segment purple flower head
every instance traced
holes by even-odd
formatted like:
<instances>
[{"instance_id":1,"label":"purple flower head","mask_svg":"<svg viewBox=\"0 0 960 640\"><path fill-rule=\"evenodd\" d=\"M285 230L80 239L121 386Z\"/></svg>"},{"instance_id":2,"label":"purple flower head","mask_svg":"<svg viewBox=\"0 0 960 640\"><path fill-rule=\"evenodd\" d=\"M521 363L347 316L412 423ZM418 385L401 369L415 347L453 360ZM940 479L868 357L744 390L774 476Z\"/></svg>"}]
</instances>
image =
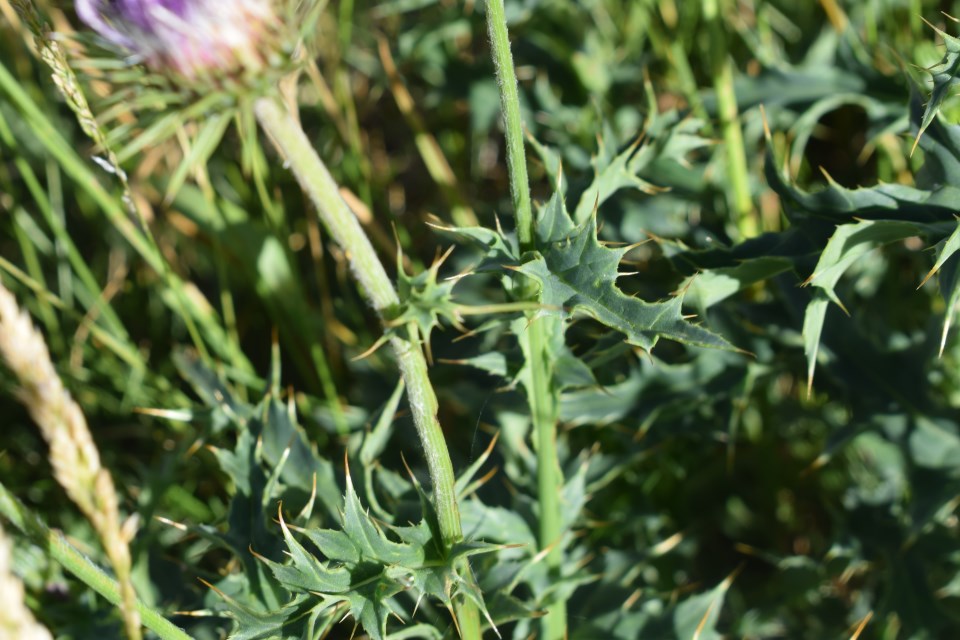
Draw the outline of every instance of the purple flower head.
<instances>
[{"instance_id":1,"label":"purple flower head","mask_svg":"<svg viewBox=\"0 0 960 640\"><path fill-rule=\"evenodd\" d=\"M261 40L276 22L272 0L76 0L76 11L81 20L110 42L129 51L152 67L170 69L190 79L215 71L229 72L242 68L262 66Z\"/></svg>"}]
</instances>

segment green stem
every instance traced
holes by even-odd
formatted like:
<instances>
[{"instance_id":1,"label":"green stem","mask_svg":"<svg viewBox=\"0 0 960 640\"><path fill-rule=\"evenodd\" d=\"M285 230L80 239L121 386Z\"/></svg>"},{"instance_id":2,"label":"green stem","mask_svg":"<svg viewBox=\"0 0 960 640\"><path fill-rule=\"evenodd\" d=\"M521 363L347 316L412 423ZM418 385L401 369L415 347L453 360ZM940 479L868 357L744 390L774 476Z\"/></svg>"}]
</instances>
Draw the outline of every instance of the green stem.
<instances>
[{"instance_id":1,"label":"green stem","mask_svg":"<svg viewBox=\"0 0 960 640\"><path fill-rule=\"evenodd\" d=\"M760 231L760 225L750 191L749 174L734 85L734 66L727 50L725 29L719 9L719 0L703 0L703 16L708 27L710 63L717 103L718 115L725 145L727 174L732 190L731 204L736 218L736 223L742 239L756 236Z\"/></svg>"},{"instance_id":2,"label":"green stem","mask_svg":"<svg viewBox=\"0 0 960 640\"><path fill-rule=\"evenodd\" d=\"M536 438L539 514L539 541L541 549L550 549L545 559L552 579L559 580L563 557L561 539L563 531L560 495L563 483L556 445L557 399L548 347L548 338L558 319L552 316L537 317L535 312L528 315L529 325L521 337L528 360L530 383L527 394ZM535 225L532 211L517 81L510 45L503 0L489 0L486 5L488 29L498 80L506 140L507 158L518 239L523 252L535 250ZM561 640L566 637L567 626L566 601L558 600L547 604L548 610L541 622L541 639L546 640ZM539 292L531 283L521 291L525 300L539 301Z\"/></svg>"},{"instance_id":3,"label":"green stem","mask_svg":"<svg viewBox=\"0 0 960 640\"><path fill-rule=\"evenodd\" d=\"M503 0L487 0L487 16L488 30L499 85L501 108L504 122L511 193L516 220L517 233L522 251L534 249L534 222L532 212L530 191L524 147L523 127L521 116L517 80L510 45Z\"/></svg>"},{"instance_id":4,"label":"green stem","mask_svg":"<svg viewBox=\"0 0 960 640\"><path fill-rule=\"evenodd\" d=\"M61 533L50 529L34 514L30 511L0 483L0 514L35 544L46 549L48 555L71 573L111 603L119 607L122 603L118 583L107 575L104 571L71 545ZM136 605L143 625L154 632L163 640L190 640L190 636L161 615L138 599Z\"/></svg>"},{"instance_id":5,"label":"green stem","mask_svg":"<svg viewBox=\"0 0 960 640\"><path fill-rule=\"evenodd\" d=\"M298 123L280 103L271 98L261 98L254 103L254 110L259 122L289 166L332 237L348 253L351 270L365 296L384 322L399 302L395 289L375 251L357 219L340 196L338 187ZM438 402L429 378L426 361L416 337L415 327L409 327L406 337L392 337L390 343L396 355L401 373L407 389L409 405L422 444L430 475L434 502L444 543L448 549L463 538L455 486L455 476L443 433L437 417ZM472 602L459 598L455 607L462 638L472 640L481 638L479 614ZM465 562L461 566L461 571L470 571Z\"/></svg>"}]
</instances>

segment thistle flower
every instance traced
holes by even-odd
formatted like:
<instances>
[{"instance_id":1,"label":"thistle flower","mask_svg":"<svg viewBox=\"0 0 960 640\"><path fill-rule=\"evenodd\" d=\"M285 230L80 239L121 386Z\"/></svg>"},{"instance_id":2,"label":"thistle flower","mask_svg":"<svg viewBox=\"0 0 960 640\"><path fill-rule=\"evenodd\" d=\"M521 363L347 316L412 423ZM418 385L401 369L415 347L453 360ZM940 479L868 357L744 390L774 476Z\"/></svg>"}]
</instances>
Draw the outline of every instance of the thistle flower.
<instances>
[{"instance_id":1,"label":"thistle flower","mask_svg":"<svg viewBox=\"0 0 960 640\"><path fill-rule=\"evenodd\" d=\"M110 94L87 109L74 109L83 123L85 111L97 115L91 136L113 166L118 168L145 148L138 135L149 130L149 146L154 148L183 131L208 150L215 148L230 122L236 122L243 146L244 169L249 169L248 143L257 141L251 105L262 96L277 95L282 81L292 76L309 59L320 14L327 4L322 0L74 0L77 17L99 36L85 54L68 61L84 76L112 84ZM208 157L203 154L187 154L169 185L166 200L172 199L190 173ZM115 63L118 53L135 66L118 67ZM142 126L128 127L131 113ZM46 39L46 29L39 28L39 38Z\"/></svg>"},{"instance_id":2,"label":"thistle flower","mask_svg":"<svg viewBox=\"0 0 960 640\"><path fill-rule=\"evenodd\" d=\"M76 0L77 15L108 42L131 52L136 60L145 62L151 69L176 73L188 80L204 79L213 76L243 72L257 73L267 67L283 25L276 12L273 0Z\"/></svg>"}]
</instances>

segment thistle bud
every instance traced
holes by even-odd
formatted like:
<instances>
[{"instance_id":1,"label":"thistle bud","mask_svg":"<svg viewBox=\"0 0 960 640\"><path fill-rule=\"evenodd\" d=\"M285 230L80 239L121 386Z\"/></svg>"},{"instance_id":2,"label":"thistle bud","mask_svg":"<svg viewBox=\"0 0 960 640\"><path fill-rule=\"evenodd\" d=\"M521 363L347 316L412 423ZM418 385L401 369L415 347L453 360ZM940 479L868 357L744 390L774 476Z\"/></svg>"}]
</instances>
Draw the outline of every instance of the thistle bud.
<instances>
[{"instance_id":1,"label":"thistle bud","mask_svg":"<svg viewBox=\"0 0 960 640\"><path fill-rule=\"evenodd\" d=\"M110 43L127 50L153 70L176 75L187 80L205 80L217 77L256 74L269 65L270 57L276 50L283 24L276 14L273 0L76 0L76 9L78 17Z\"/></svg>"}]
</instances>

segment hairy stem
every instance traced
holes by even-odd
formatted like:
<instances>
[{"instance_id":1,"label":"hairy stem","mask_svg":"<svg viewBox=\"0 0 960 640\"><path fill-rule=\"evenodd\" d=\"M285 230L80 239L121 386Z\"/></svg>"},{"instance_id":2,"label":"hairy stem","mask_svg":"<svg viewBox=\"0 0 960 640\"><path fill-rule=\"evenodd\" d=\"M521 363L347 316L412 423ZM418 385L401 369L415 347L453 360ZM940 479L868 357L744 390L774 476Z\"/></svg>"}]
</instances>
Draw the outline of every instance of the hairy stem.
<instances>
[{"instance_id":1,"label":"hairy stem","mask_svg":"<svg viewBox=\"0 0 960 640\"><path fill-rule=\"evenodd\" d=\"M529 381L527 392L536 441L539 513L539 541L541 549L549 549L546 562L552 577L558 580L563 557L560 542L562 527L560 494L563 483L556 447L557 398L552 379L551 361L547 348L547 339L558 318L550 316L535 317L536 311L528 315L530 324L520 338L524 343L524 351L528 359ZM503 0L487 0L488 29L497 76L506 138L507 158L518 239L523 252L535 249L535 230L527 170L517 82L510 46ZM546 640L562 640L566 635L566 602L559 600L547 604L548 610L541 622L541 639ZM534 286L527 286L521 293L525 299L538 300L539 294Z\"/></svg>"},{"instance_id":2,"label":"hairy stem","mask_svg":"<svg viewBox=\"0 0 960 640\"><path fill-rule=\"evenodd\" d=\"M287 109L273 98L260 98L253 107L260 125L270 137L316 209L329 234L347 253L352 272L365 296L384 321L399 302L395 289L375 251L357 219L340 196L337 185L300 126ZM437 417L438 402L428 374L427 365L414 328L409 326L406 337L392 337L390 343L396 355L407 390L409 403L430 473L433 498L444 543L448 549L463 538L455 486L455 476L443 433ZM475 605L464 599L458 599L456 614L463 639L481 638L479 615ZM465 564L462 570L470 571Z\"/></svg>"},{"instance_id":3,"label":"hairy stem","mask_svg":"<svg viewBox=\"0 0 960 640\"><path fill-rule=\"evenodd\" d=\"M30 511L0 483L0 514L35 544L45 549L50 557L112 604L119 606L123 603L119 584L107 575L103 570L72 546L60 532L52 531L34 514ZM140 617L140 622L163 640L190 640L190 636L159 613L139 600L136 600L136 608Z\"/></svg>"},{"instance_id":4,"label":"hairy stem","mask_svg":"<svg viewBox=\"0 0 960 640\"><path fill-rule=\"evenodd\" d=\"M521 249L525 251L533 248L534 238L534 225L529 184L524 147L523 128L521 116L517 80L512 57L504 9L503 0L487 0L487 18L488 30L500 93L501 110L504 122L511 193L516 221L516 227Z\"/></svg>"}]
</instances>

